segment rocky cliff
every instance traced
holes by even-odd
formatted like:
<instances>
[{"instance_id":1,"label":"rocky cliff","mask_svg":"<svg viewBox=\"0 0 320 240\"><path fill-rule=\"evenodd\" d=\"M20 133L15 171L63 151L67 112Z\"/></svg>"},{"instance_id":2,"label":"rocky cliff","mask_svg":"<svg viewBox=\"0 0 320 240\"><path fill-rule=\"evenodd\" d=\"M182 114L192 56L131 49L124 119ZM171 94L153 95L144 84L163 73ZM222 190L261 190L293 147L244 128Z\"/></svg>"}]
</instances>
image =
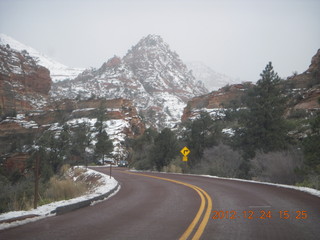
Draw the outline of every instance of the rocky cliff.
<instances>
[{"instance_id":1,"label":"rocky cliff","mask_svg":"<svg viewBox=\"0 0 320 240\"><path fill-rule=\"evenodd\" d=\"M49 74L49 70L37 64L33 58L25 51L20 52L13 49L8 45L0 45L0 105L1 111L5 114L12 111L29 110L42 108L46 104L49 90L50 90L52 82Z\"/></svg>"},{"instance_id":2,"label":"rocky cliff","mask_svg":"<svg viewBox=\"0 0 320 240\"><path fill-rule=\"evenodd\" d=\"M318 100L320 97L320 48L312 58L311 63L308 69L304 72L300 74L296 74L288 78L284 83L287 90L287 93L290 98L289 102L290 106L288 113L296 110L315 111L319 110L320 106Z\"/></svg>"}]
</instances>

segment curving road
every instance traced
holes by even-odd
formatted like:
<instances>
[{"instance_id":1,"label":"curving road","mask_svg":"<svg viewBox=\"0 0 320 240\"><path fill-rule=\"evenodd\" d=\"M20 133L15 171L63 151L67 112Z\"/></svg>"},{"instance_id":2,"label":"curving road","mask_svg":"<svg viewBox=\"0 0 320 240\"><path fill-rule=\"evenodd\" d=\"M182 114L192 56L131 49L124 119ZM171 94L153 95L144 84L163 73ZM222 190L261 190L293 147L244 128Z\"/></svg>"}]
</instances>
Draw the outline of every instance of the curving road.
<instances>
[{"instance_id":1,"label":"curving road","mask_svg":"<svg viewBox=\"0 0 320 240\"><path fill-rule=\"evenodd\" d=\"M175 174L146 173L142 174L130 174L120 168L113 171L113 175L121 183L121 190L113 197L96 205L61 215L47 218L39 221L14 228L0 231L0 239L75 239L79 240L90 239L94 240L105 239L193 239L256 239L318 239L320 235L320 198L299 191L267 185L227 180ZM98 168L97 170L108 174L108 168ZM212 207L209 205L212 200Z\"/></svg>"}]
</instances>

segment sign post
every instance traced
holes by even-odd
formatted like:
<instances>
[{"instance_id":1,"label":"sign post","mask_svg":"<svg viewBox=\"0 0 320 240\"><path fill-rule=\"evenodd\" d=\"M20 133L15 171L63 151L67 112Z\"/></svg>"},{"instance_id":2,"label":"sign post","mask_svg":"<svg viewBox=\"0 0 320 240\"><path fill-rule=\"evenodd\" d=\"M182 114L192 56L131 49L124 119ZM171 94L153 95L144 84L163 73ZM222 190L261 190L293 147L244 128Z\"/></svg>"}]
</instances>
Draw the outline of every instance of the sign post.
<instances>
[{"instance_id":1,"label":"sign post","mask_svg":"<svg viewBox=\"0 0 320 240\"><path fill-rule=\"evenodd\" d=\"M187 162L188 161L188 157L187 156L190 152L190 150L185 146L186 147L182 148L180 152L181 152L183 156L182 161Z\"/></svg>"}]
</instances>

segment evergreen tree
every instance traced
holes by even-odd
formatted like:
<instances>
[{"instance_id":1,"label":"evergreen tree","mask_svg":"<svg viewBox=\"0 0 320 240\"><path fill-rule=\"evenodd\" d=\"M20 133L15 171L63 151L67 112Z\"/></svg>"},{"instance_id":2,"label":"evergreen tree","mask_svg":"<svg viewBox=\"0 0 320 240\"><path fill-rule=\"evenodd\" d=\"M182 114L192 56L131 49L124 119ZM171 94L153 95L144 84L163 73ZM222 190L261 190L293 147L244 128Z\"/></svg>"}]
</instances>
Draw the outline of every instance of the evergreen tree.
<instances>
[{"instance_id":1,"label":"evergreen tree","mask_svg":"<svg viewBox=\"0 0 320 240\"><path fill-rule=\"evenodd\" d=\"M154 164L157 170L160 171L163 167L168 165L174 158L179 152L178 147L177 140L175 135L170 129L166 128L161 131L161 133L155 138L154 142L154 146L151 149L149 156L151 160Z\"/></svg>"},{"instance_id":2,"label":"evergreen tree","mask_svg":"<svg viewBox=\"0 0 320 240\"><path fill-rule=\"evenodd\" d=\"M143 170L152 169L153 165L149 157L150 149L154 147L154 143L155 139L158 135L157 131L151 128L147 128L141 137L140 135L138 138L134 139L126 139L127 145L131 147L133 152L132 157L132 166L133 166L137 169Z\"/></svg>"},{"instance_id":3,"label":"evergreen tree","mask_svg":"<svg viewBox=\"0 0 320 240\"><path fill-rule=\"evenodd\" d=\"M221 134L221 128L219 122L213 120L207 112L201 112L199 118L191 122L187 123L183 138L191 152L190 152L188 164L192 166L201 161L201 159L203 156L204 149L212 146L218 144Z\"/></svg>"},{"instance_id":4,"label":"evergreen tree","mask_svg":"<svg viewBox=\"0 0 320 240\"><path fill-rule=\"evenodd\" d=\"M97 142L95 145L95 152L97 157L102 158L102 164L104 164L104 160L105 156L110 156L110 154L113 150L113 144L111 140L110 140L108 135L103 129L103 131L98 133L97 136Z\"/></svg>"},{"instance_id":5,"label":"evergreen tree","mask_svg":"<svg viewBox=\"0 0 320 240\"><path fill-rule=\"evenodd\" d=\"M96 109L96 113L97 121L95 124L95 128L97 129L99 133L103 133L102 132L104 128L104 123L107 119L105 112L106 112L105 103L106 102L102 100L101 104L100 104L98 109Z\"/></svg>"},{"instance_id":6,"label":"evergreen tree","mask_svg":"<svg viewBox=\"0 0 320 240\"><path fill-rule=\"evenodd\" d=\"M98 133L96 137L97 138L97 142L95 145L95 153L96 157L102 159L102 164L104 164L105 155L106 156L111 156L110 154L113 150L113 144L109 137L107 133L104 129L105 129L104 122L105 122L107 118L105 112L106 112L105 105L105 101L102 100L100 105L98 109L96 111L97 121L95 124L95 128L97 129Z\"/></svg>"},{"instance_id":7,"label":"evergreen tree","mask_svg":"<svg viewBox=\"0 0 320 240\"><path fill-rule=\"evenodd\" d=\"M74 159L73 164L85 163L87 167L87 160L86 148L90 146L92 139L90 130L90 126L85 122L82 123L80 123L78 127L74 130L71 141L72 142L71 153Z\"/></svg>"},{"instance_id":8,"label":"evergreen tree","mask_svg":"<svg viewBox=\"0 0 320 240\"><path fill-rule=\"evenodd\" d=\"M255 156L255 150L261 150L265 152L280 150L285 149L287 144L287 135L288 129L284 117L284 113L286 105L286 99L282 94L279 84L281 79L278 76L274 71L271 62L269 62L266 67L260 75L261 77L256 86L249 90L247 95L244 100L247 107L243 112L240 118L240 122L244 126L238 130L236 136L237 142L243 150L245 159L249 159Z\"/></svg>"},{"instance_id":9,"label":"evergreen tree","mask_svg":"<svg viewBox=\"0 0 320 240\"><path fill-rule=\"evenodd\" d=\"M320 113L318 112L316 117L314 118L310 121L311 129L311 133L308 137L304 139L303 143L305 159L305 164L309 169L310 170L317 174L320 174ZM320 105L320 97L318 100Z\"/></svg>"}]
</instances>

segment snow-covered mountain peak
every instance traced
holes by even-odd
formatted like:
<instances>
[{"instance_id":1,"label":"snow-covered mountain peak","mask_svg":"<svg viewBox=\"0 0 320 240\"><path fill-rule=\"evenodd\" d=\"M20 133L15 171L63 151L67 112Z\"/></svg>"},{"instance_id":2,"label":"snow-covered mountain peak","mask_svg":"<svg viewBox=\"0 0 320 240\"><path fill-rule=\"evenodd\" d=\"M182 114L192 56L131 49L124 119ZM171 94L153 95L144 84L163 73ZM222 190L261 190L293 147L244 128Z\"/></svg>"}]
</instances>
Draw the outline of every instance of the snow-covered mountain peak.
<instances>
[{"instance_id":1,"label":"snow-covered mountain peak","mask_svg":"<svg viewBox=\"0 0 320 240\"><path fill-rule=\"evenodd\" d=\"M149 35L140 40L136 45L131 48L123 58L115 56L106 62L98 69L93 69L89 71L85 71L74 80L69 82L56 84L53 87L51 92L53 98L73 98L77 97L82 99L96 96L110 99L121 97L132 100L143 115L146 122L159 128L174 126L180 119L185 105L188 100L195 96L207 93L207 90L201 82L197 82L186 66L175 52L171 51L168 44L164 42L160 36L154 35Z\"/></svg>"},{"instance_id":2,"label":"snow-covered mountain peak","mask_svg":"<svg viewBox=\"0 0 320 240\"><path fill-rule=\"evenodd\" d=\"M39 52L33 48L22 43L5 34L0 33L0 44L3 45L9 45L10 47L11 48L21 52L22 51L24 50L28 52L30 56L36 60L37 64L38 64L45 67L50 70L50 75L53 81L54 82L55 82L67 79L73 79L80 73L85 69L77 68L72 68L60 63L57 61L52 59L44 54L43 54Z\"/></svg>"},{"instance_id":3,"label":"snow-covered mountain peak","mask_svg":"<svg viewBox=\"0 0 320 240\"><path fill-rule=\"evenodd\" d=\"M153 35L151 34L147 36L142 38L135 46L137 48L145 48L145 47L153 49L161 47L167 48L169 47L168 44L163 41L162 37L158 35Z\"/></svg>"},{"instance_id":4,"label":"snow-covered mountain peak","mask_svg":"<svg viewBox=\"0 0 320 240\"><path fill-rule=\"evenodd\" d=\"M207 91L204 86L197 82L193 76L189 71L176 52L172 51L167 43L165 43L161 37L157 35L149 35L141 39L136 45L131 48L123 59L124 62L130 67L141 83L142 83L151 91L167 91L180 92L176 93L181 97L189 98L192 95L197 95Z\"/></svg>"}]
</instances>

